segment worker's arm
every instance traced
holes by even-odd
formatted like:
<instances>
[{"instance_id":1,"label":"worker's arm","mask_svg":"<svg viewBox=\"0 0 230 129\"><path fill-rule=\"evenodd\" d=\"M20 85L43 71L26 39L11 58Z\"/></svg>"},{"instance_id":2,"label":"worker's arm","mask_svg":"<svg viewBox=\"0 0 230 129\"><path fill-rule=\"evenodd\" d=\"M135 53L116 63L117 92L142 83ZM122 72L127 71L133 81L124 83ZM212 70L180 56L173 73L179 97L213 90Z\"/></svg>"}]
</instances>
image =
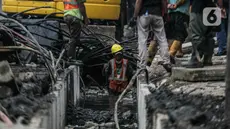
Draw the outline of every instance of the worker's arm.
<instances>
[{"instance_id":1,"label":"worker's arm","mask_svg":"<svg viewBox=\"0 0 230 129\"><path fill-rule=\"evenodd\" d=\"M127 66L127 75L129 82L135 73L133 72L135 72L130 63L128 63Z\"/></svg>"},{"instance_id":2,"label":"worker's arm","mask_svg":"<svg viewBox=\"0 0 230 129\"><path fill-rule=\"evenodd\" d=\"M80 0L79 3L79 8L82 15L83 15L85 25L86 23L87 25L89 21L87 16L85 7L84 2L86 2L86 0Z\"/></svg>"},{"instance_id":3,"label":"worker's arm","mask_svg":"<svg viewBox=\"0 0 230 129\"><path fill-rule=\"evenodd\" d=\"M134 18L135 18L139 15L142 5L142 1L144 0L136 0L134 14Z\"/></svg>"},{"instance_id":4,"label":"worker's arm","mask_svg":"<svg viewBox=\"0 0 230 129\"><path fill-rule=\"evenodd\" d=\"M104 65L103 72L103 76L104 74L107 78L111 73L111 66L109 61L108 63Z\"/></svg>"}]
</instances>

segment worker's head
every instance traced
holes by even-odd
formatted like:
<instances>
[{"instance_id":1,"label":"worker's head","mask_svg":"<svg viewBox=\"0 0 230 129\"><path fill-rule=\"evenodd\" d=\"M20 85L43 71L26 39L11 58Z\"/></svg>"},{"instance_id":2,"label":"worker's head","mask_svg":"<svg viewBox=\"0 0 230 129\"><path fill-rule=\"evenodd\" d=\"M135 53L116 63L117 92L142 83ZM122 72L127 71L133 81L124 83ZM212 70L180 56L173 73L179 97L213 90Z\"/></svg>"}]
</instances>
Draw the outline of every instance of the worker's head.
<instances>
[{"instance_id":1,"label":"worker's head","mask_svg":"<svg viewBox=\"0 0 230 129\"><path fill-rule=\"evenodd\" d=\"M122 50L123 50L122 46L121 46L118 44L114 44L111 49L111 52L117 61L120 61L121 60L123 55Z\"/></svg>"}]
</instances>

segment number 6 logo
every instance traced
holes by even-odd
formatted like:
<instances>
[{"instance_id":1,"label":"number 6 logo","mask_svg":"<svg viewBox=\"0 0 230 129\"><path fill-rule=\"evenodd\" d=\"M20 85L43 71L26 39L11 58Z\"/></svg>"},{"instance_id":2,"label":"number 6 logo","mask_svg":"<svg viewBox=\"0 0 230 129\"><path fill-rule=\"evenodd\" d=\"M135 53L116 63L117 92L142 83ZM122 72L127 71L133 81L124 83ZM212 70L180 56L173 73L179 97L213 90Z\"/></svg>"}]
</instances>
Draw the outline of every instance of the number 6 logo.
<instances>
[{"instance_id":1,"label":"number 6 logo","mask_svg":"<svg viewBox=\"0 0 230 129\"><path fill-rule=\"evenodd\" d=\"M206 7L208 8L204 8L203 13L203 24L206 26L219 26L221 23L221 9L216 7Z\"/></svg>"}]
</instances>

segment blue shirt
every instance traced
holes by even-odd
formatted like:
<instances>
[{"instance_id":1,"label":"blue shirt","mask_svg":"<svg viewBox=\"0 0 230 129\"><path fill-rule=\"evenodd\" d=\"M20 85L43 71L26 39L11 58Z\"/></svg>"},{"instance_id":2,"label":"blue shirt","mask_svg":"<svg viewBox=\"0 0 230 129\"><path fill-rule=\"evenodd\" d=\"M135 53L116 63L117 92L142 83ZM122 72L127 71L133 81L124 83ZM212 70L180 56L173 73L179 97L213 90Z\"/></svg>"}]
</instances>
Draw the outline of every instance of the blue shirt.
<instances>
[{"instance_id":1,"label":"blue shirt","mask_svg":"<svg viewBox=\"0 0 230 129\"><path fill-rule=\"evenodd\" d=\"M185 0L185 3L181 5L175 9L170 9L169 8L168 13L175 12L179 12L183 13L187 15L189 15L189 11L190 1L189 0ZM168 0L168 3L171 4L176 4L177 0Z\"/></svg>"}]
</instances>

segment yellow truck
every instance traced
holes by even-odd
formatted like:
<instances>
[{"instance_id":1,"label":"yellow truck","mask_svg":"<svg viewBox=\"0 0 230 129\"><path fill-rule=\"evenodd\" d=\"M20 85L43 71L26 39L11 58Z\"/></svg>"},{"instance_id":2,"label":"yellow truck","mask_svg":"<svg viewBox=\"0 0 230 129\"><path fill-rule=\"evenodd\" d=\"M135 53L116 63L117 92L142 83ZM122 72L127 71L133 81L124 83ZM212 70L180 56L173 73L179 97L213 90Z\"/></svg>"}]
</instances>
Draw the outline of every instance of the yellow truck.
<instances>
[{"instance_id":1,"label":"yellow truck","mask_svg":"<svg viewBox=\"0 0 230 129\"><path fill-rule=\"evenodd\" d=\"M116 25L119 27L118 30L123 30L123 26L127 23L127 7L126 0L87 0L85 4L88 17L93 20L101 20L106 21L104 20L111 21L116 21ZM44 6L50 6L50 8L42 8L25 12L25 13L22 14L29 15L42 15L42 16L51 14L55 14L54 16L58 17L62 17L63 15L62 14L58 14L58 12L64 8L62 0L3 0L2 3L2 8L3 12L10 14L14 14L18 13L23 12L32 8Z\"/></svg>"}]
</instances>

